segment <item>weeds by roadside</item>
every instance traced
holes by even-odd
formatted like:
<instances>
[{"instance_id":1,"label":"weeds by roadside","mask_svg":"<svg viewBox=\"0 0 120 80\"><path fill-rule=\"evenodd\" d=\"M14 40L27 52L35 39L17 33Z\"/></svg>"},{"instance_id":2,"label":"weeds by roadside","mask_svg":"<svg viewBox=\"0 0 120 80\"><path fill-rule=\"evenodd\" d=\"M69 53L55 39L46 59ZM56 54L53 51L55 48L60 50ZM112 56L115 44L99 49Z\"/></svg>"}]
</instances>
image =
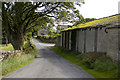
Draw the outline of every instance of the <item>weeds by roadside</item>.
<instances>
[{"instance_id":1,"label":"weeds by roadside","mask_svg":"<svg viewBox=\"0 0 120 80\"><path fill-rule=\"evenodd\" d=\"M0 45L0 50L14 50L13 46L9 43L7 47L6 44L0 44L1 46Z\"/></svg>"},{"instance_id":2,"label":"weeds by roadside","mask_svg":"<svg viewBox=\"0 0 120 80\"><path fill-rule=\"evenodd\" d=\"M103 54L102 55L98 53L99 54L94 53L90 53L82 54L69 51L59 47L52 47L52 50L56 52L56 53L60 55L74 64L75 64L82 67L82 68L90 74L95 78L118 78L119 74L118 76L118 62L114 62L108 57Z\"/></svg>"},{"instance_id":3,"label":"weeds by roadside","mask_svg":"<svg viewBox=\"0 0 120 80\"><path fill-rule=\"evenodd\" d=\"M3 76L18 69L26 65L32 61L34 60L34 59L37 55L37 50L34 44L32 44L32 47L29 47L28 41L26 42L25 42L24 46L24 50L25 54L23 54L20 56L15 56L2 61L1 64L2 62L2 76Z\"/></svg>"}]
</instances>

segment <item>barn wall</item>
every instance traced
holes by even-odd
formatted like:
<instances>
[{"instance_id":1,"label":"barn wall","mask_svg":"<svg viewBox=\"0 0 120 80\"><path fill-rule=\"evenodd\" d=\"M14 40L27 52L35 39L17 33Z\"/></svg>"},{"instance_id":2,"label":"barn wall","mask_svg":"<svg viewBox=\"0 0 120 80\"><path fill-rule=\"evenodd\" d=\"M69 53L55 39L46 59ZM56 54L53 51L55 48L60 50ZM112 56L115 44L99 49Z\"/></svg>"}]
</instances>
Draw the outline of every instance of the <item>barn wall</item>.
<instances>
[{"instance_id":1,"label":"barn wall","mask_svg":"<svg viewBox=\"0 0 120 80\"><path fill-rule=\"evenodd\" d=\"M98 29L97 38L97 52L102 52L103 53L107 52L107 40L108 36L107 38L107 32L106 34L105 29Z\"/></svg>"},{"instance_id":2,"label":"barn wall","mask_svg":"<svg viewBox=\"0 0 120 80\"><path fill-rule=\"evenodd\" d=\"M61 43L62 43L61 39L61 35L58 35L57 38L57 46L62 47Z\"/></svg>"},{"instance_id":3,"label":"barn wall","mask_svg":"<svg viewBox=\"0 0 120 80\"><path fill-rule=\"evenodd\" d=\"M78 32L78 52L83 53L84 53L84 41L85 43L84 38L84 31L80 30Z\"/></svg>"},{"instance_id":4,"label":"barn wall","mask_svg":"<svg viewBox=\"0 0 120 80\"><path fill-rule=\"evenodd\" d=\"M118 45L119 44L118 41L118 29L108 29L110 30L106 30L108 31L107 36L108 34L107 47L107 55L109 56L114 60L118 60L118 54L119 50Z\"/></svg>"},{"instance_id":5,"label":"barn wall","mask_svg":"<svg viewBox=\"0 0 120 80\"><path fill-rule=\"evenodd\" d=\"M69 50L71 50L71 37L72 39L71 34L72 34L70 30L69 32Z\"/></svg>"},{"instance_id":6,"label":"barn wall","mask_svg":"<svg viewBox=\"0 0 120 80\"><path fill-rule=\"evenodd\" d=\"M71 39L71 50L76 51L76 30L72 30Z\"/></svg>"},{"instance_id":7,"label":"barn wall","mask_svg":"<svg viewBox=\"0 0 120 80\"><path fill-rule=\"evenodd\" d=\"M76 50L78 53L78 49L79 43L78 45L79 41L79 30L76 30Z\"/></svg>"},{"instance_id":8,"label":"barn wall","mask_svg":"<svg viewBox=\"0 0 120 80\"><path fill-rule=\"evenodd\" d=\"M62 31L61 36L62 34L61 38L62 36L62 49L63 47L64 39L64 35Z\"/></svg>"},{"instance_id":9,"label":"barn wall","mask_svg":"<svg viewBox=\"0 0 120 80\"><path fill-rule=\"evenodd\" d=\"M118 59L120 62L120 28L118 31L118 45L119 49L118 54Z\"/></svg>"},{"instance_id":10,"label":"barn wall","mask_svg":"<svg viewBox=\"0 0 120 80\"><path fill-rule=\"evenodd\" d=\"M63 45L62 43L64 49L65 47L65 32L63 32Z\"/></svg>"},{"instance_id":11,"label":"barn wall","mask_svg":"<svg viewBox=\"0 0 120 80\"><path fill-rule=\"evenodd\" d=\"M66 32L66 49L69 49L69 34L68 33L70 32Z\"/></svg>"},{"instance_id":12,"label":"barn wall","mask_svg":"<svg viewBox=\"0 0 120 80\"><path fill-rule=\"evenodd\" d=\"M111 57L114 60L118 60L118 55L120 60L120 29L110 29L106 30L109 32L107 33L105 32L105 28L101 28L103 29L93 29L89 30L91 29L84 30L78 29L80 30L75 30L64 32L62 32L62 38L57 41L59 41L58 45L60 46L60 44L62 44L61 46L64 48L69 49L67 50L77 51L81 53L94 52L98 52L107 53L107 55Z\"/></svg>"},{"instance_id":13,"label":"barn wall","mask_svg":"<svg viewBox=\"0 0 120 80\"><path fill-rule=\"evenodd\" d=\"M85 40L86 44L86 52L94 52L95 50L95 29L89 30L88 28L86 31L86 42Z\"/></svg>"}]
</instances>

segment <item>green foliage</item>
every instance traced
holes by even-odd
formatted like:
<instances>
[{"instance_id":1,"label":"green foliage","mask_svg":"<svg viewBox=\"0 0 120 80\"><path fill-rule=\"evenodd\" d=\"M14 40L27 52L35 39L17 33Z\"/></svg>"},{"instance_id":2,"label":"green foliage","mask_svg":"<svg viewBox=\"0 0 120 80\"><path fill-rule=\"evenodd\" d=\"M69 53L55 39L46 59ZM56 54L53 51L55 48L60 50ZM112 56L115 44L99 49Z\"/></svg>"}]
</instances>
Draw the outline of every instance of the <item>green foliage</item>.
<instances>
[{"instance_id":1,"label":"green foliage","mask_svg":"<svg viewBox=\"0 0 120 80\"><path fill-rule=\"evenodd\" d=\"M110 71L115 72L116 69L117 71L118 67L117 68L118 64L114 63L109 57L105 56L105 54L101 53L87 53L84 55L82 55L82 62L87 68L97 70L95 71L102 72L112 72Z\"/></svg>"},{"instance_id":2,"label":"green foliage","mask_svg":"<svg viewBox=\"0 0 120 80\"><path fill-rule=\"evenodd\" d=\"M27 39L31 39L32 37L32 32L28 32L30 33L27 33Z\"/></svg>"},{"instance_id":3,"label":"green foliage","mask_svg":"<svg viewBox=\"0 0 120 80\"><path fill-rule=\"evenodd\" d=\"M87 22L97 20L96 18L86 18L85 21Z\"/></svg>"},{"instance_id":4,"label":"green foliage","mask_svg":"<svg viewBox=\"0 0 120 80\"><path fill-rule=\"evenodd\" d=\"M32 53L30 54L25 54L21 56L15 56L14 58L10 58L6 60L2 61L2 74L3 76L15 70L16 70L21 67L29 63L34 59L34 55Z\"/></svg>"},{"instance_id":5,"label":"green foliage","mask_svg":"<svg viewBox=\"0 0 120 80\"><path fill-rule=\"evenodd\" d=\"M109 58L108 60L103 59L105 60L101 60L97 59L94 64L95 68L96 71L103 72L107 72L105 71L109 72L113 71L112 72L116 70L118 65L112 62Z\"/></svg>"},{"instance_id":6,"label":"green foliage","mask_svg":"<svg viewBox=\"0 0 120 80\"><path fill-rule=\"evenodd\" d=\"M28 40L24 42L24 49L26 49L30 47L29 44Z\"/></svg>"},{"instance_id":7,"label":"green foliage","mask_svg":"<svg viewBox=\"0 0 120 80\"><path fill-rule=\"evenodd\" d=\"M34 33L43 27L46 27L48 22L49 24L52 21L50 17L54 17L56 21L59 20L63 21L61 20L69 21L70 19L74 19L79 13L79 11L75 9L75 4L79 6L81 5L78 5L82 3L78 2L33 2L35 3L29 2L2 2L2 25L4 29L9 41L13 44L14 48L18 50L20 49L21 50L24 48L22 47L24 42L22 41L26 36L26 33L29 39L31 35L34 36ZM36 12L38 8L41 9L39 12ZM16 43L21 43L21 45L16 45L18 44ZM28 32L33 32L31 33ZM17 38L17 42L16 41ZM23 39L21 40L19 39Z\"/></svg>"},{"instance_id":8,"label":"green foliage","mask_svg":"<svg viewBox=\"0 0 120 80\"><path fill-rule=\"evenodd\" d=\"M36 37L41 38L43 38L48 40L52 39L56 39L56 35L40 35Z\"/></svg>"},{"instance_id":9,"label":"green foliage","mask_svg":"<svg viewBox=\"0 0 120 80\"><path fill-rule=\"evenodd\" d=\"M83 59L82 62L86 67L90 69L94 69L94 64L95 60L92 58L86 58L88 59Z\"/></svg>"},{"instance_id":10,"label":"green foliage","mask_svg":"<svg viewBox=\"0 0 120 80\"><path fill-rule=\"evenodd\" d=\"M90 53L82 54L69 51L59 47L52 47L52 50L56 52L56 53L60 55L74 64L75 64L81 67L94 77L96 78L118 78L119 74L118 73L118 62L114 62L108 57L104 55L106 54L102 53ZM101 80L103 79L99 79Z\"/></svg>"},{"instance_id":11,"label":"green foliage","mask_svg":"<svg viewBox=\"0 0 120 80\"><path fill-rule=\"evenodd\" d=\"M9 43L7 47L6 44L1 44L0 49L1 50L14 50L13 46L10 44Z\"/></svg>"},{"instance_id":12,"label":"green foliage","mask_svg":"<svg viewBox=\"0 0 120 80\"><path fill-rule=\"evenodd\" d=\"M32 61L33 59L37 57L37 53L38 53L36 48L34 44L32 43L33 48L30 48L28 44L28 41L26 41L24 45L25 51L24 49L25 54L23 54L20 56L15 56L2 61L2 76L3 76L18 69L24 66L25 65L26 65Z\"/></svg>"}]
</instances>

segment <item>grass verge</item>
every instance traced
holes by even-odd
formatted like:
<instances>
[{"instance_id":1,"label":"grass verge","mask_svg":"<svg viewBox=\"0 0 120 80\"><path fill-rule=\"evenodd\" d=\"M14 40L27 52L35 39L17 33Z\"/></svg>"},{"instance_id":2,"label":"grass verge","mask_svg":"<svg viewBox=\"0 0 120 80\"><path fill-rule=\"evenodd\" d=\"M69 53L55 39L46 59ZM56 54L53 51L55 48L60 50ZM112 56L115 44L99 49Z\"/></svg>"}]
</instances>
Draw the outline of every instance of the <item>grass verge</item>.
<instances>
[{"instance_id":1,"label":"grass verge","mask_svg":"<svg viewBox=\"0 0 120 80\"><path fill-rule=\"evenodd\" d=\"M14 71L26 65L31 62L34 58L33 54L25 54L21 56L15 56L14 58L10 58L6 60L5 59L2 63L2 76L4 76L9 73Z\"/></svg>"},{"instance_id":2,"label":"grass verge","mask_svg":"<svg viewBox=\"0 0 120 80\"><path fill-rule=\"evenodd\" d=\"M24 46L25 50L25 53L27 54L23 54L20 56L15 56L2 61L1 64L2 62L2 76L4 76L11 72L12 72L28 64L34 60L34 59L37 55L37 49L36 48L32 43L33 49L28 47L28 42L25 42Z\"/></svg>"},{"instance_id":3,"label":"grass verge","mask_svg":"<svg viewBox=\"0 0 120 80\"><path fill-rule=\"evenodd\" d=\"M90 60L91 61L88 60L91 58L85 58L80 54L66 50L63 49L59 47L52 47L51 49L55 52L60 55L74 64L75 64L81 67L87 72L95 78L99 80L102 80L104 78L116 78L118 74L117 73L118 69L117 68L117 63L115 63L115 64L109 61L109 59L106 60L102 62L101 63L100 59L97 59L94 63L93 61L94 65L94 68L88 68L88 64L90 67L90 65L89 62L90 62L92 61ZM109 68L109 70L105 70L108 69ZM89 61L87 62L85 61ZM85 59L82 59L83 58Z\"/></svg>"},{"instance_id":4,"label":"grass verge","mask_svg":"<svg viewBox=\"0 0 120 80\"><path fill-rule=\"evenodd\" d=\"M0 50L14 50L13 46L9 43L6 47L6 44L0 44Z\"/></svg>"}]
</instances>

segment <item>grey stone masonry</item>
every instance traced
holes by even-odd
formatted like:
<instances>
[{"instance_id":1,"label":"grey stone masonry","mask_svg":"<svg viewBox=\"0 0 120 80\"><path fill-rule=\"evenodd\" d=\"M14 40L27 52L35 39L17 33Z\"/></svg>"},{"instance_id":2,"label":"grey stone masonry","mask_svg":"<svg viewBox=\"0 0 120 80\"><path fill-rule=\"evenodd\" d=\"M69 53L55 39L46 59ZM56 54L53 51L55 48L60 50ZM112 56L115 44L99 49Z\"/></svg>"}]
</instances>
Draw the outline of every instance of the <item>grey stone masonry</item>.
<instances>
[{"instance_id":1,"label":"grey stone masonry","mask_svg":"<svg viewBox=\"0 0 120 80\"><path fill-rule=\"evenodd\" d=\"M24 52L20 50L9 51L5 50L0 50L0 61L4 60L5 59L16 56L22 56L20 55L24 54Z\"/></svg>"}]
</instances>

